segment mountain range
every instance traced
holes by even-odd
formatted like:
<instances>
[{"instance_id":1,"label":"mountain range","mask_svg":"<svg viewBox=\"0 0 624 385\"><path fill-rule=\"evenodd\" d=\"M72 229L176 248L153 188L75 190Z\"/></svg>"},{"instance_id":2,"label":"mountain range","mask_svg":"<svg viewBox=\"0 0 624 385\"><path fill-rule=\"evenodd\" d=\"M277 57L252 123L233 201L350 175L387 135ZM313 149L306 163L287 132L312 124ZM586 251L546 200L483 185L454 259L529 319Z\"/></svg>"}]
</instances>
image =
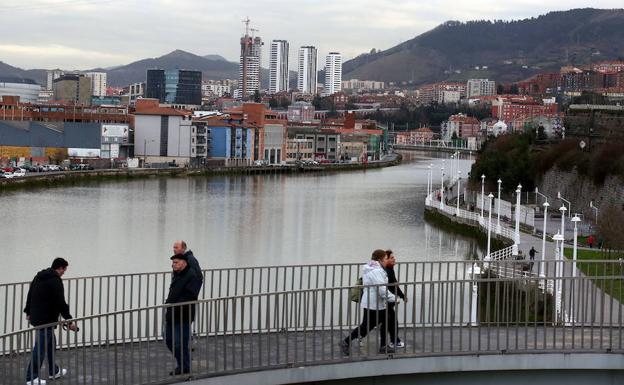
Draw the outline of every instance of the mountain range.
<instances>
[{"instance_id":1,"label":"mountain range","mask_svg":"<svg viewBox=\"0 0 624 385\"><path fill-rule=\"evenodd\" d=\"M363 54L343 64L343 79L353 78L418 85L428 82L447 80L464 81L469 78L488 78L501 82L511 82L526 78L538 72L555 71L565 65L582 65L601 60L624 58L624 9L608 10L587 8L553 12L535 18L513 21L476 21L466 22L448 21L429 31L389 49ZM238 79L238 63L230 62L216 54L202 56L180 50L175 50L163 56L136 61L130 64L94 70L107 72L109 85L122 86L145 80L146 70L152 68L201 70L205 79ZM42 84L46 82L46 73L44 69L25 70L0 62L0 75L32 79ZM268 70L262 69L263 88L268 86Z\"/></svg>"}]
</instances>

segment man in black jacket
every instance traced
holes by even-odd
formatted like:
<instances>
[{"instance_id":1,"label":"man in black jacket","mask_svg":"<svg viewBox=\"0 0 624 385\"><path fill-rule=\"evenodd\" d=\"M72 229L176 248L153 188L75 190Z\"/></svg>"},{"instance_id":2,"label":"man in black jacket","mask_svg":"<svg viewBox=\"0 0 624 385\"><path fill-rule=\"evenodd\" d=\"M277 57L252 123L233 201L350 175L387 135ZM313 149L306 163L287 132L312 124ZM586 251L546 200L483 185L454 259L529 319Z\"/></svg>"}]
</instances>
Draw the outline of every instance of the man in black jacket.
<instances>
[{"instance_id":1,"label":"man in black jacket","mask_svg":"<svg viewBox=\"0 0 624 385\"><path fill-rule=\"evenodd\" d=\"M171 372L170 375L186 374L190 373L191 366L189 345L190 331L190 326L194 319L195 315L195 304L167 307L165 317L165 340L168 348L174 354L177 364L175 371ZM177 254L171 257L172 263L173 275L168 296L166 302L168 304L173 304L193 301L197 301L199 289L202 283L201 278L189 264L186 255L182 254Z\"/></svg>"},{"instance_id":2,"label":"man in black jacket","mask_svg":"<svg viewBox=\"0 0 624 385\"><path fill-rule=\"evenodd\" d=\"M407 298L397 283L396 273L395 275L394 267L396 264L396 259L392 250L386 250L386 254L388 257L388 261L385 268L388 278L388 284L389 282L388 290L406 302L407 302ZM393 330L389 325L389 333L394 340L392 342L395 348L403 348L405 345L398 336L398 319L396 316L395 307L395 303L388 303L388 319L395 319L395 324Z\"/></svg>"},{"instance_id":3,"label":"man in black jacket","mask_svg":"<svg viewBox=\"0 0 624 385\"><path fill-rule=\"evenodd\" d=\"M33 280L28 291L26 305L24 311L28 320L35 327L58 322L60 314L65 319L71 319L72 317L69 311L69 307L64 298L64 287L61 278L67 270L68 262L62 258L56 258L53 262L51 268L40 271ZM54 361L54 352L56 348L54 330L55 326L36 329L35 343L26 375L28 385L34 384L41 385L45 384L44 380L39 379L39 371L45 356L47 356L49 377L56 379L65 375L67 370L56 365ZM75 323L70 323L67 327L71 330L77 330Z\"/></svg>"},{"instance_id":4,"label":"man in black jacket","mask_svg":"<svg viewBox=\"0 0 624 385\"><path fill-rule=\"evenodd\" d=\"M197 259L194 255L192 251L188 249L185 241L181 240L176 240L173 245L173 251L174 255L185 255L187 262L190 267L195 273L199 278L199 286L196 287L197 295L199 295L199 291L203 282L203 273L201 269L200 265Z\"/></svg>"}]
</instances>

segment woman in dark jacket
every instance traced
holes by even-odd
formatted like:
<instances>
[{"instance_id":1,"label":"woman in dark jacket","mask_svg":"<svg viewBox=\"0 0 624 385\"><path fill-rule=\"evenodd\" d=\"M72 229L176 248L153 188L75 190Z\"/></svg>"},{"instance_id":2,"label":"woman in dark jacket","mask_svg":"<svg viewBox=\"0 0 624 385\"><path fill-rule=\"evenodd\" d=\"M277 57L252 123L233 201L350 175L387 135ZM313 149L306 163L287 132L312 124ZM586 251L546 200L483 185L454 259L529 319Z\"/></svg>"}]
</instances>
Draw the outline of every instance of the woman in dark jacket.
<instances>
[{"instance_id":1,"label":"woman in dark jacket","mask_svg":"<svg viewBox=\"0 0 624 385\"><path fill-rule=\"evenodd\" d=\"M386 253L388 261L385 267L386 272L388 277L388 287L389 291L407 303L407 298L397 283L396 273L395 275L394 267L396 264L396 259L394 255L392 250L388 249ZM403 343L398 336L398 319L396 316L395 303L388 303L388 311L389 315L388 318L396 320L394 327L394 333L389 334L396 336L396 341L392 341L394 348L401 348L405 347L404 341Z\"/></svg>"}]
</instances>

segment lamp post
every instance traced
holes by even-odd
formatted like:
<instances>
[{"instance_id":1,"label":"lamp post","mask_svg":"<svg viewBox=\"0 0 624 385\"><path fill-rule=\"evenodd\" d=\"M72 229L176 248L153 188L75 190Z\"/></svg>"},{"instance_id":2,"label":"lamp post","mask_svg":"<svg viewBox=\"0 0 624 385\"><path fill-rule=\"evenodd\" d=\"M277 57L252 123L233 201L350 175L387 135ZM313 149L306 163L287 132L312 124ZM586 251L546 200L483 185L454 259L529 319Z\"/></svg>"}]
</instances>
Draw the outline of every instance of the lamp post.
<instances>
[{"instance_id":1,"label":"lamp post","mask_svg":"<svg viewBox=\"0 0 624 385\"><path fill-rule=\"evenodd\" d=\"M431 171L431 165L428 166L427 183L427 188L426 203L429 204L430 202L430 193Z\"/></svg>"},{"instance_id":2,"label":"lamp post","mask_svg":"<svg viewBox=\"0 0 624 385\"><path fill-rule=\"evenodd\" d=\"M491 245L491 231L492 211L492 199L494 198L493 194L490 193L488 196L489 200L488 221L487 242L487 250L486 259L488 260L490 259Z\"/></svg>"},{"instance_id":3,"label":"lamp post","mask_svg":"<svg viewBox=\"0 0 624 385\"><path fill-rule=\"evenodd\" d=\"M544 277L543 265L545 260L545 256L546 232L547 225L548 211L549 204L547 201L543 203L544 211L543 231L542 242L542 246L541 257L542 263L540 264L539 273L540 277Z\"/></svg>"},{"instance_id":4,"label":"lamp post","mask_svg":"<svg viewBox=\"0 0 624 385\"><path fill-rule=\"evenodd\" d=\"M451 185L453 182L454 172L454 168L455 164L454 159L455 154L452 154L450 157L450 172L449 177Z\"/></svg>"},{"instance_id":5,"label":"lamp post","mask_svg":"<svg viewBox=\"0 0 624 385\"><path fill-rule=\"evenodd\" d=\"M590 209L591 207L594 211L595 209L595 220L596 226L598 223L598 209L593 203L593 201L590 201Z\"/></svg>"},{"instance_id":6,"label":"lamp post","mask_svg":"<svg viewBox=\"0 0 624 385\"><path fill-rule=\"evenodd\" d=\"M444 171L444 167L442 167L441 170L442 171L441 176L441 195L440 206L441 210L444 210L444 175L445 177Z\"/></svg>"},{"instance_id":7,"label":"lamp post","mask_svg":"<svg viewBox=\"0 0 624 385\"><path fill-rule=\"evenodd\" d=\"M560 192L559 191L557 196L562 202L563 205L563 201L564 202L568 204L568 214L570 218L571 216L571 202L562 197Z\"/></svg>"},{"instance_id":8,"label":"lamp post","mask_svg":"<svg viewBox=\"0 0 624 385\"><path fill-rule=\"evenodd\" d=\"M497 225L496 230L497 234L501 234L500 217L500 212L501 192L501 188L502 180L499 178L497 182L498 184L498 195L497 200L498 198L497 205Z\"/></svg>"},{"instance_id":9,"label":"lamp post","mask_svg":"<svg viewBox=\"0 0 624 385\"><path fill-rule=\"evenodd\" d=\"M576 271L577 251L577 240L578 234L577 223L581 221L581 220L578 216L578 214L575 214L573 218L570 220L574 223L574 227L573 252L573 270L572 275L575 279L576 275Z\"/></svg>"},{"instance_id":10,"label":"lamp post","mask_svg":"<svg viewBox=\"0 0 624 385\"><path fill-rule=\"evenodd\" d=\"M460 205L461 189L461 185L460 187L461 181L461 171L457 171L458 175L457 186L457 201L456 216L460 217L459 216L460 210Z\"/></svg>"},{"instance_id":11,"label":"lamp post","mask_svg":"<svg viewBox=\"0 0 624 385\"><path fill-rule=\"evenodd\" d=\"M482 182L481 183L481 212L480 219L481 223L483 223L484 215L484 186L485 176L484 173L481 177Z\"/></svg>"},{"instance_id":12,"label":"lamp post","mask_svg":"<svg viewBox=\"0 0 624 385\"><path fill-rule=\"evenodd\" d=\"M564 241L565 239L565 213L567 209L566 209L565 205L562 205L559 210L561 211L561 231L560 233L563 239ZM564 255L563 252L563 243L562 241L560 251L561 258L562 260Z\"/></svg>"},{"instance_id":13,"label":"lamp post","mask_svg":"<svg viewBox=\"0 0 624 385\"><path fill-rule=\"evenodd\" d=\"M516 195L515 230L514 243L512 251L514 255L518 255L520 242L520 208L521 190L522 186L519 183L516 190Z\"/></svg>"},{"instance_id":14,"label":"lamp post","mask_svg":"<svg viewBox=\"0 0 624 385\"><path fill-rule=\"evenodd\" d=\"M563 242L564 238L559 232L552 238L555 242L556 248L556 253L558 256L556 257L555 276L555 284L554 291L555 289L556 307L556 319L557 321L561 319L562 309L562 284L561 280L562 264L562 254L558 251L563 248Z\"/></svg>"}]
</instances>

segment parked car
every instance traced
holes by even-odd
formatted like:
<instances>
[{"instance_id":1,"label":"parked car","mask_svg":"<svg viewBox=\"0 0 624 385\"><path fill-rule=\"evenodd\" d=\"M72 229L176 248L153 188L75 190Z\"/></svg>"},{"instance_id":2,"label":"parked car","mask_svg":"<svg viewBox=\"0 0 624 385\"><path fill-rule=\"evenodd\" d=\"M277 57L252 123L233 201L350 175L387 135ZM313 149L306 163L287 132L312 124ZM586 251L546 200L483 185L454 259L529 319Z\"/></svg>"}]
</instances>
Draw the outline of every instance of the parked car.
<instances>
[{"instance_id":1,"label":"parked car","mask_svg":"<svg viewBox=\"0 0 624 385\"><path fill-rule=\"evenodd\" d=\"M9 179L13 178L13 173L8 172L4 171L0 171L0 178Z\"/></svg>"},{"instance_id":2,"label":"parked car","mask_svg":"<svg viewBox=\"0 0 624 385\"><path fill-rule=\"evenodd\" d=\"M48 170L51 171L61 171L61 170L60 166L52 164L50 165L48 165Z\"/></svg>"},{"instance_id":3,"label":"parked car","mask_svg":"<svg viewBox=\"0 0 624 385\"><path fill-rule=\"evenodd\" d=\"M15 168L13 172L13 176L16 177L24 177L26 174L26 170L23 168Z\"/></svg>"}]
</instances>

